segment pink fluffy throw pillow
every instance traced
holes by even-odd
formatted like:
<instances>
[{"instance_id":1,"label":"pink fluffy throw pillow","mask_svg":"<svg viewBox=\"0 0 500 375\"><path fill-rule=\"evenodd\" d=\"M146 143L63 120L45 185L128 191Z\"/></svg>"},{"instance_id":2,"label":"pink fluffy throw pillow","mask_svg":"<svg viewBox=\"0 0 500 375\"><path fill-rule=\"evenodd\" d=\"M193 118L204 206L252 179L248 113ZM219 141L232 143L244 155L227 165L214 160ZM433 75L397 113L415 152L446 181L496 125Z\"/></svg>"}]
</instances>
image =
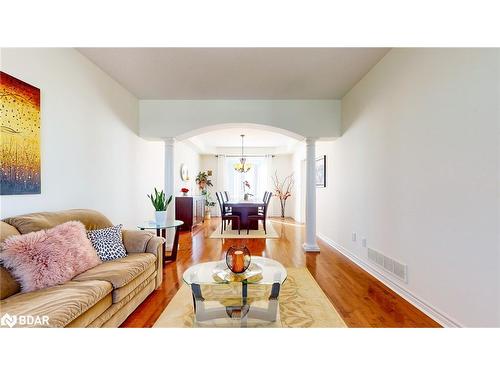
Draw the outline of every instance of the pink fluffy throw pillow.
<instances>
[{"instance_id":1,"label":"pink fluffy throw pillow","mask_svg":"<svg viewBox=\"0 0 500 375\"><path fill-rule=\"evenodd\" d=\"M3 264L21 284L22 292L27 292L60 284L70 280L77 275L102 263L87 236L83 223L76 221L70 221L48 229L7 238L3 243L0 258Z\"/></svg>"}]
</instances>

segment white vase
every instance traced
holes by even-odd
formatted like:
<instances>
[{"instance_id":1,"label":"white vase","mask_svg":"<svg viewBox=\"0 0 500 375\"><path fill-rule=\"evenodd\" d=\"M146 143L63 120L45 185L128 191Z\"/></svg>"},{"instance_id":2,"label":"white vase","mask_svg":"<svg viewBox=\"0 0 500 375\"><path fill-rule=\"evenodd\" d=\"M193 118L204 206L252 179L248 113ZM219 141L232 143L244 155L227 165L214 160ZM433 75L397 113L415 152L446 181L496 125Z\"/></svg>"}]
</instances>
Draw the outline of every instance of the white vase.
<instances>
[{"instance_id":1,"label":"white vase","mask_svg":"<svg viewBox=\"0 0 500 375\"><path fill-rule=\"evenodd\" d=\"M157 224L164 225L166 222L166 211L155 211L155 221Z\"/></svg>"}]
</instances>

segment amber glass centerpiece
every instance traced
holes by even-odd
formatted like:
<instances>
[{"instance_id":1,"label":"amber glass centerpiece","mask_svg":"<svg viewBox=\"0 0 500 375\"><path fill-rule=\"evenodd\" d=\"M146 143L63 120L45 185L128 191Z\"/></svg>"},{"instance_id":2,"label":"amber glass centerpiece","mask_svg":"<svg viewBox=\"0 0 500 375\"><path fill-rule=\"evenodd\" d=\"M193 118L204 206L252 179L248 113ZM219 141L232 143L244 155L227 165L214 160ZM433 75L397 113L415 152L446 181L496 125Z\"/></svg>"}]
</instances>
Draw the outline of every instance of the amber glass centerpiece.
<instances>
[{"instance_id":1,"label":"amber glass centerpiece","mask_svg":"<svg viewBox=\"0 0 500 375\"><path fill-rule=\"evenodd\" d=\"M236 247L238 246L232 246L227 250L226 255L226 263L228 267L232 272L237 274L245 272L249 266L251 261L251 256L249 250L246 246Z\"/></svg>"}]
</instances>

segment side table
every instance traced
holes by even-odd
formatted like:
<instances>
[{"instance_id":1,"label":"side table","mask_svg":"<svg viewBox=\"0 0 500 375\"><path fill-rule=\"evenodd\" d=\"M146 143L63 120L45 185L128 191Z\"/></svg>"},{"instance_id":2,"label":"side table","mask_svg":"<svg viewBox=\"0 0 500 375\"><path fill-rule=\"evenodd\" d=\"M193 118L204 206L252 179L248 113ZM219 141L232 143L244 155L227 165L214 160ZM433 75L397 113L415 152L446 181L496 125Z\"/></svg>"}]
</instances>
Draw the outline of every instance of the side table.
<instances>
[{"instance_id":1,"label":"side table","mask_svg":"<svg viewBox=\"0 0 500 375\"><path fill-rule=\"evenodd\" d=\"M157 237L162 237L165 239L165 243L163 243L162 247L164 262L174 261L176 260L179 242L179 229L185 222L178 220L167 221L167 222L163 224L152 221L147 221L137 226L139 230L144 230L148 229L151 230L155 229ZM166 231L170 228L175 228L175 232L174 239L172 246L171 255L167 256L166 253L166 239L167 241Z\"/></svg>"}]
</instances>

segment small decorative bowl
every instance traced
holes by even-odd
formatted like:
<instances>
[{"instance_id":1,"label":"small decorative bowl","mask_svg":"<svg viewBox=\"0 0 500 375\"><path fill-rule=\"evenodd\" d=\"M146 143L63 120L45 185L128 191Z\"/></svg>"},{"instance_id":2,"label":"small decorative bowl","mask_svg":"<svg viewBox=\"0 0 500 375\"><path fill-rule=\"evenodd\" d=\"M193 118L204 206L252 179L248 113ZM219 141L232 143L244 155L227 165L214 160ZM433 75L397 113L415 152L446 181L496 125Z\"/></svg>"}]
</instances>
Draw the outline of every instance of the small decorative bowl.
<instances>
[{"instance_id":1,"label":"small decorative bowl","mask_svg":"<svg viewBox=\"0 0 500 375\"><path fill-rule=\"evenodd\" d=\"M245 272L241 273L233 273L227 266L226 261L222 261L214 268L212 276L214 281L218 283L232 283L237 282L258 283L263 277L263 269L256 263L252 262Z\"/></svg>"},{"instance_id":2,"label":"small decorative bowl","mask_svg":"<svg viewBox=\"0 0 500 375\"><path fill-rule=\"evenodd\" d=\"M228 267L233 273L238 274L245 272L249 266L251 262L251 257L249 249L245 246L238 247L236 246L231 246L226 253L226 263Z\"/></svg>"}]
</instances>

